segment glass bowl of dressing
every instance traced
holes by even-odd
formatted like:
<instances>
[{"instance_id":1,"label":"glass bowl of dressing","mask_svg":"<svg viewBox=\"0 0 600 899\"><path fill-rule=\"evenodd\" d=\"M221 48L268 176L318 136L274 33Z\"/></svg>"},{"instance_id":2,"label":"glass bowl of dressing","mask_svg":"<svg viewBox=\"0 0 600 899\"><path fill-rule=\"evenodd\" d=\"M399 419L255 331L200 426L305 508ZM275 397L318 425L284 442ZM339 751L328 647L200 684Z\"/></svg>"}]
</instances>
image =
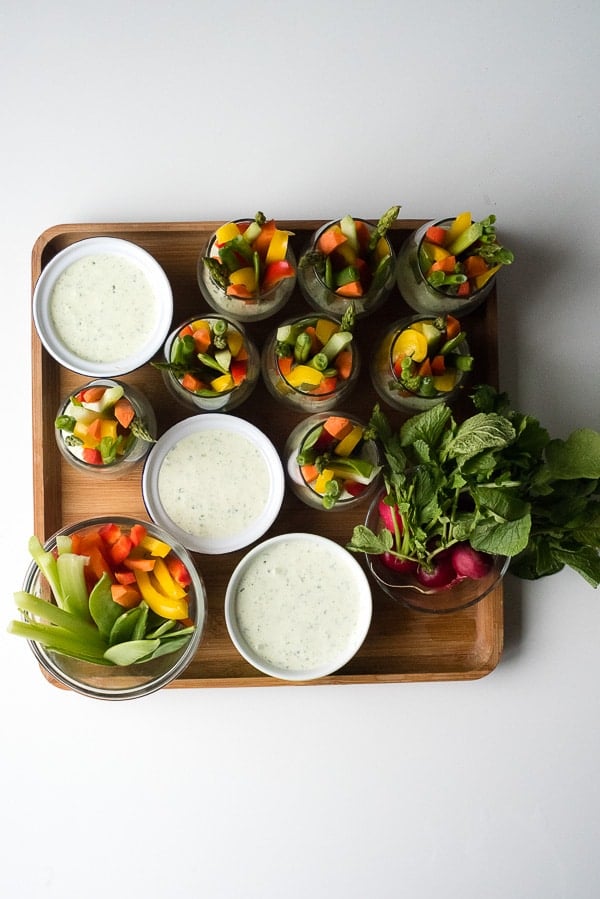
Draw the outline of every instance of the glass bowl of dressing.
<instances>
[{"instance_id":1,"label":"glass bowl of dressing","mask_svg":"<svg viewBox=\"0 0 600 899\"><path fill-rule=\"evenodd\" d=\"M330 675L347 665L360 649L368 633L372 616L372 598L368 579L360 564L341 546L328 538L308 533L292 533L275 536L253 547L237 565L227 586L225 602L226 625L231 639L241 656L257 670L284 681L310 681Z\"/></svg>"},{"instance_id":2,"label":"glass bowl of dressing","mask_svg":"<svg viewBox=\"0 0 600 899\"><path fill-rule=\"evenodd\" d=\"M43 269L34 289L32 311L36 331L46 350L61 366L88 377L118 377L134 370L146 363L162 348L170 327L173 313L173 298L171 286L164 271L156 260L141 247L128 241L110 237L95 237L79 241L60 251Z\"/></svg>"},{"instance_id":3,"label":"glass bowl of dressing","mask_svg":"<svg viewBox=\"0 0 600 899\"><path fill-rule=\"evenodd\" d=\"M142 494L149 516L190 551L208 554L222 554L241 549L262 537L275 521L283 502L285 483L282 463L272 442L255 426L246 420L228 413L212 413L208 412L190 416L167 430L154 445L146 458L142 478Z\"/></svg>"}]
</instances>

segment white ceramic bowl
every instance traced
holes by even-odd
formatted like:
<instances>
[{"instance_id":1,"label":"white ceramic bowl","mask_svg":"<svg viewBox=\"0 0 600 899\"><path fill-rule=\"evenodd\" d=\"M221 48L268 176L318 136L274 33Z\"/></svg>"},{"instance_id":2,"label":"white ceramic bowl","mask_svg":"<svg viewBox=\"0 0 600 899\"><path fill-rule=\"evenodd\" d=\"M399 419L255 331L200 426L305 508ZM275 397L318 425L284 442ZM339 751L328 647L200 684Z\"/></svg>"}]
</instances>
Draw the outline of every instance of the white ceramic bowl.
<instances>
[{"instance_id":1,"label":"white ceramic bowl","mask_svg":"<svg viewBox=\"0 0 600 899\"><path fill-rule=\"evenodd\" d=\"M244 419L225 413L201 413L187 418L173 426L159 438L146 459L142 479L143 498L150 517L170 533L189 550L207 554L222 554L242 549L262 537L276 519L283 501L285 482L282 463L273 444L259 429Z\"/></svg>"},{"instance_id":2,"label":"white ceramic bowl","mask_svg":"<svg viewBox=\"0 0 600 899\"><path fill-rule=\"evenodd\" d=\"M291 533L273 537L250 550L234 570L227 588L225 602L225 618L230 637L238 651L253 667L266 674L287 681L309 681L330 675L350 661L360 648L367 634L372 619L372 598L368 580L358 561L344 548L328 538L308 533Z\"/></svg>"},{"instance_id":3,"label":"white ceramic bowl","mask_svg":"<svg viewBox=\"0 0 600 899\"><path fill-rule=\"evenodd\" d=\"M95 237L79 241L60 251L44 268L34 289L32 312L36 329L44 347L56 361L68 369L89 377L114 377L134 370L147 362L161 349L171 326L173 311L172 289L164 271L155 259L141 247L128 241L110 237Z\"/></svg>"}]
</instances>

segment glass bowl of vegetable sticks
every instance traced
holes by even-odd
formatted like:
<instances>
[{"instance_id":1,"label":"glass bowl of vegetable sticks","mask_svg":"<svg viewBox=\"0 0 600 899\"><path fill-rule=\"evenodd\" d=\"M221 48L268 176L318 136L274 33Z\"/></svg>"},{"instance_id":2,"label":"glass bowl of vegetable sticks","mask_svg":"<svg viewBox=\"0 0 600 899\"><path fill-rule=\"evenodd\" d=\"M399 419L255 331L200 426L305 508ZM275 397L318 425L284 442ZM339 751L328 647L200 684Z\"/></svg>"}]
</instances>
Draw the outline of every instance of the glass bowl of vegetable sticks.
<instances>
[{"instance_id":1,"label":"glass bowl of vegetable sticks","mask_svg":"<svg viewBox=\"0 0 600 899\"><path fill-rule=\"evenodd\" d=\"M154 363L162 372L165 384L170 393L183 405L196 411L229 411L241 405L252 393L260 376L260 354L241 323L220 315L209 314L191 317L179 325L168 337L164 349L164 361Z\"/></svg>"},{"instance_id":2,"label":"glass bowl of vegetable sticks","mask_svg":"<svg viewBox=\"0 0 600 899\"><path fill-rule=\"evenodd\" d=\"M131 468L144 458L156 438L157 426L154 410L148 398L137 388L116 379L96 379L79 387L63 400L55 418L55 436L59 451L69 464L87 474L110 478L121 477L131 472Z\"/></svg>"},{"instance_id":3,"label":"glass bowl of vegetable sticks","mask_svg":"<svg viewBox=\"0 0 600 899\"><path fill-rule=\"evenodd\" d=\"M480 306L490 294L500 267L513 261L513 254L497 243L495 229L495 215L475 223L468 211L455 217L428 221L410 234L399 249L396 270L397 286L405 302L416 312L435 315L446 313L465 315Z\"/></svg>"},{"instance_id":4,"label":"glass bowl of vegetable sticks","mask_svg":"<svg viewBox=\"0 0 600 899\"><path fill-rule=\"evenodd\" d=\"M293 292L296 282L296 258L289 238L294 234L283 228L279 228L273 219L268 219L260 212L252 219L245 218L225 223L215 230L202 249L197 263L197 278L201 294L213 310L242 322L260 321L270 317L283 309Z\"/></svg>"},{"instance_id":5,"label":"glass bowl of vegetable sticks","mask_svg":"<svg viewBox=\"0 0 600 899\"><path fill-rule=\"evenodd\" d=\"M29 549L32 560L26 574L22 590L14 595L22 619L9 623L9 632L28 639L34 655L49 679L82 695L96 699L123 700L144 697L168 685L184 671L196 653L204 631L207 604L203 579L186 549L156 524L121 515L91 518L66 526L43 543L36 537L30 538Z\"/></svg>"}]
</instances>

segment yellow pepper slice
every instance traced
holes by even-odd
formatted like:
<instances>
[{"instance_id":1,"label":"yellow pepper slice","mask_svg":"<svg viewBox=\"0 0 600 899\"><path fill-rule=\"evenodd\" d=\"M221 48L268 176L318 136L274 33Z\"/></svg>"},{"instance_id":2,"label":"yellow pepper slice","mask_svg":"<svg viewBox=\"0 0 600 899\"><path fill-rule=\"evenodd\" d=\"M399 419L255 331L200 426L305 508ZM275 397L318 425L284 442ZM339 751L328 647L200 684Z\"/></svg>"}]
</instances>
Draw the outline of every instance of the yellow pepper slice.
<instances>
[{"instance_id":1,"label":"yellow pepper slice","mask_svg":"<svg viewBox=\"0 0 600 899\"><path fill-rule=\"evenodd\" d=\"M453 390L455 386L457 377L456 370L454 369L448 369L442 375L433 375L433 385L436 390L440 392L449 392Z\"/></svg>"},{"instance_id":2,"label":"yellow pepper slice","mask_svg":"<svg viewBox=\"0 0 600 899\"><path fill-rule=\"evenodd\" d=\"M162 558L166 557L171 550L170 546L164 542L148 534L146 534L140 542L140 546L154 556Z\"/></svg>"},{"instance_id":3,"label":"yellow pepper slice","mask_svg":"<svg viewBox=\"0 0 600 899\"><path fill-rule=\"evenodd\" d=\"M188 603L186 599L182 598L172 598L159 591L152 583L148 572L136 570L135 575L137 585L143 598L152 611L164 618L178 620L183 619L188 617Z\"/></svg>"},{"instance_id":4,"label":"yellow pepper slice","mask_svg":"<svg viewBox=\"0 0 600 899\"><path fill-rule=\"evenodd\" d=\"M463 212L456 216L456 217L447 230L445 245L448 246L456 240L472 223L472 217L470 212Z\"/></svg>"},{"instance_id":5,"label":"yellow pepper slice","mask_svg":"<svg viewBox=\"0 0 600 899\"><path fill-rule=\"evenodd\" d=\"M319 475L316 480L314 484L314 490L320 495L324 495L326 491L326 487L328 482L334 478L334 472L330 469L325 468Z\"/></svg>"},{"instance_id":6,"label":"yellow pepper slice","mask_svg":"<svg viewBox=\"0 0 600 899\"><path fill-rule=\"evenodd\" d=\"M224 244L232 240L240 234L240 232L237 224L233 222L228 222L218 228L215 233L215 240L218 245Z\"/></svg>"},{"instance_id":7,"label":"yellow pepper slice","mask_svg":"<svg viewBox=\"0 0 600 899\"><path fill-rule=\"evenodd\" d=\"M350 455L362 438L364 430L362 426L356 424L352 429L337 445L334 450L334 454L342 457L346 457Z\"/></svg>"},{"instance_id":8,"label":"yellow pepper slice","mask_svg":"<svg viewBox=\"0 0 600 899\"><path fill-rule=\"evenodd\" d=\"M235 387L233 377L228 373L218 376L211 381L211 387L218 393L224 392Z\"/></svg>"},{"instance_id":9,"label":"yellow pepper slice","mask_svg":"<svg viewBox=\"0 0 600 899\"><path fill-rule=\"evenodd\" d=\"M293 387L299 388L304 385L311 387L317 386L321 383L323 376L318 370L310 366L300 364L293 368L286 377L286 381Z\"/></svg>"},{"instance_id":10,"label":"yellow pepper slice","mask_svg":"<svg viewBox=\"0 0 600 899\"><path fill-rule=\"evenodd\" d=\"M293 236L293 232L280 229L275 229L267 250L266 257L266 264L284 260L286 256L289 236Z\"/></svg>"},{"instance_id":11,"label":"yellow pepper slice","mask_svg":"<svg viewBox=\"0 0 600 899\"><path fill-rule=\"evenodd\" d=\"M251 292L256 291L256 276L254 268L250 266L246 266L229 273L229 283L237 285L241 284Z\"/></svg>"},{"instance_id":12,"label":"yellow pepper slice","mask_svg":"<svg viewBox=\"0 0 600 899\"><path fill-rule=\"evenodd\" d=\"M243 345L244 340L242 334L238 331L232 328L229 328L226 335L227 346L233 358L236 358Z\"/></svg>"},{"instance_id":13,"label":"yellow pepper slice","mask_svg":"<svg viewBox=\"0 0 600 899\"><path fill-rule=\"evenodd\" d=\"M103 419L101 423L101 438L108 437L113 440L116 440L117 436L117 423L115 420Z\"/></svg>"},{"instance_id":14,"label":"yellow pepper slice","mask_svg":"<svg viewBox=\"0 0 600 899\"><path fill-rule=\"evenodd\" d=\"M334 321L326 319L318 319L315 326L316 335L321 344L324 346L333 334L339 330L339 324Z\"/></svg>"},{"instance_id":15,"label":"yellow pepper slice","mask_svg":"<svg viewBox=\"0 0 600 899\"><path fill-rule=\"evenodd\" d=\"M187 593L183 586L176 581L172 576L166 564L163 559L157 558L151 573L158 583L161 592L173 599L181 599L186 597Z\"/></svg>"},{"instance_id":16,"label":"yellow pepper slice","mask_svg":"<svg viewBox=\"0 0 600 899\"><path fill-rule=\"evenodd\" d=\"M393 361L394 363L399 359L409 355L415 362L421 362L426 358L428 351L428 345L424 334L411 328L407 328L399 333L394 343L393 350Z\"/></svg>"}]
</instances>

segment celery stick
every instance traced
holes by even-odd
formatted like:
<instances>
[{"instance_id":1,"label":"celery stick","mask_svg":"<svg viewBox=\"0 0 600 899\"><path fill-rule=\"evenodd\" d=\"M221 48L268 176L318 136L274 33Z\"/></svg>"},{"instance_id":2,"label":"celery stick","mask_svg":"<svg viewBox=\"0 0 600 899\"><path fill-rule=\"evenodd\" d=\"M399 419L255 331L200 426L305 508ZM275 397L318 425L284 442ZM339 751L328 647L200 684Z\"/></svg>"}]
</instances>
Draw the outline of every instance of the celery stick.
<instances>
[{"instance_id":1,"label":"celery stick","mask_svg":"<svg viewBox=\"0 0 600 899\"><path fill-rule=\"evenodd\" d=\"M64 608L68 611L86 620L91 620L88 593L84 570L88 557L72 553L64 553L59 555L56 563L61 586Z\"/></svg>"},{"instance_id":2,"label":"celery stick","mask_svg":"<svg viewBox=\"0 0 600 899\"><path fill-rule=\"evenodd\" d=\"M89 643L91 648L98 648L102 653L107 645L100 635L97 628L92 624L69 612L60 608L49 602L25 591L19 591L14 594L15 602L20 611L26 612L51 624L58 626Z\"/></svg>"},{"instance_id":3,"label":"celery stick","mask_svg":"<svg viewBox=\"0 0 600 899\"><path fill-rule=\"evenodd\" d=\"M50 650L85 661L100 664L107 664L101 650L97 651L85 641L64 629L55 625L32 622L10 621L7 628L8 633L26 638L43 645Z\"/></svg>"},{"instance_id":4,"label":"celery stick","mask_svg":"<svg viewBox=\"0 0 600 899\"><path fill-rule=\"evenodd\" d=\"M57 603L60 608L64 608L65 603L59 576L56 559L51 552L45 550L40 541L35 535L29 538L28 546L29 552L42 574L46 579L51 588Z\"/></svg>"}]
</instances>

